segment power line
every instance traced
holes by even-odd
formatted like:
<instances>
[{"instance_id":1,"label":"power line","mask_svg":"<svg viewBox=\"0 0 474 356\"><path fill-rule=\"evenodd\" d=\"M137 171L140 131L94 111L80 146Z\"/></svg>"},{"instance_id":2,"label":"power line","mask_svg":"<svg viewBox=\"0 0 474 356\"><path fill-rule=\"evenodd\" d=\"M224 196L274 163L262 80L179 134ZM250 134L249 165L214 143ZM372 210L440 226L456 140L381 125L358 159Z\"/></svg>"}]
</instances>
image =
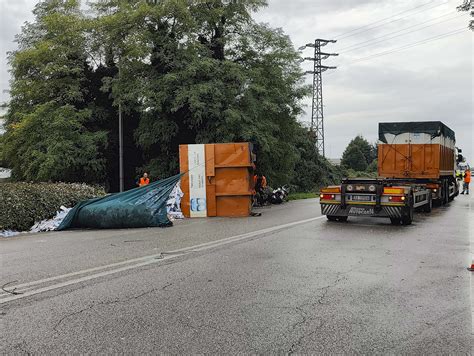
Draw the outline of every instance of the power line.
<instances>
[{"instance_id":1,"label":"power line","mask_svg":"<svg viewBox=\"0 0 474 356\"><path fill-rule=\"evenodd\" d=\"M447 4L450 1L445 1L447 2L440 3L426 9L423 9L419 11L400 17L386 23L382 23L376 26L370 27L371 26L378 23L383 22L404 13L413 11L414 10L428 5L432 3L424 4L409 10L404 11L400 13L386 18L375 22L368 25L363 26L357 29L347 32L346 31L346 36L344 33L335 38L338 40L349 37L361 34L374 29L378 28L382 26L387 25L413 15ZM369 27L362 31L358 31L368 27Z\"/></svg>"},{"instance_id":2,"label":"power line","mask_svg":"<svg viewBox=\"0 0 474 356\"><path fill-rule=\"evenodd\" d=\"M387 55L407 49L419 46L428 43L432 42L448 37L463 33L463 32L467 32L467 29L464 27L459 29L439 35L435 36L419 41L398 47L390 50L377 53L369 56L356 59L352 61L346 63L345 66L351 65L355 63L371 59L376 58ZM328 75L333 74L329 73Z\"/></svg>"},{"instance_id":3,"label":"power line","mask_svg":"<svg viewBox=\"0 0 474 356\"><path fill-rule=\"evenodd\" d=\"M386 18L379 20L352 30L340 34L335 38L339 38L345 35L359 30L372 25L375 24L379 23L392 18L396 16L400 15L404 13L409 12L422 7L423 7L433 3L431 2L429 2L404 11Z\"/></svg>"},{"instance_id":4,"label":"power line","mask_svg":"<svg viewBox=\"0 0 474 356\"><path fill-rule=\"evenodd\" d=\"M403 35L410 34L417 31L445 22L464 16L464 14L459 15L440 21L434 23L399 35L387 38L385 37L395 34L406 31L406 30L417 27L424 24L431 22L435 20L455 13L458 14L457 11L454 11L443 15L420 23L392 32L388 33L384 35L349 46L341 49L340 51L345 52L352 51L357 49L366 47L378 43L383 42L386 40L398 37Z\"/></svg>"}]
</instances>

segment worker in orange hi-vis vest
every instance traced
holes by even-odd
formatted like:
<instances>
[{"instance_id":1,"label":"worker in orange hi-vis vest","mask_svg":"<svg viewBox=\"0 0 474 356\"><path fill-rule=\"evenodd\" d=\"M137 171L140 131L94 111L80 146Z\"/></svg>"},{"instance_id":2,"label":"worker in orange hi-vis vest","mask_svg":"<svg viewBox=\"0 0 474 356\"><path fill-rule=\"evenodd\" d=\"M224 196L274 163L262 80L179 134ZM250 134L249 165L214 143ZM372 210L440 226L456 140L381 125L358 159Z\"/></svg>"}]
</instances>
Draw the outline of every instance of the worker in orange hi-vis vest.
<instances>
[{"instance_id":1,"label":"worker in orange hi-vis vest","mask_svg":"<svg viewBox=\"0 0 474 356\"><path fill-rule=\"evenodd\" d=\"M461 194L469 194L469 185L471 181L471 174L470 167L467 167L467 169L464 173L464 179L463 190Z\"/></svg>"},{"instance_id":2,"label":"worker in orange hi-vis vest","mask_svg":"<svg viewBox=\"0 0 474 356\"><path fill-rule=\"evenodd\" d=\"M150 178L149 180L148 175L145 171L142 177L141 177L139 181L139 185L140 187L148 185L150 182Z\"/></svg>"}]
</instances>

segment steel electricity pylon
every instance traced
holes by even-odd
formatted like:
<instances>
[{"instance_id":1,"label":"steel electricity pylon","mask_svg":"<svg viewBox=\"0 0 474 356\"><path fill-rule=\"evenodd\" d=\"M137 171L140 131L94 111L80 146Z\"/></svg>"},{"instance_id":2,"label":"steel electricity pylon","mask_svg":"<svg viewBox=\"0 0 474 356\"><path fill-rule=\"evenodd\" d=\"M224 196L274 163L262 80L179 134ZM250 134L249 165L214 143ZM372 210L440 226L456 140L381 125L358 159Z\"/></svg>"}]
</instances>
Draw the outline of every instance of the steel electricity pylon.
<instances>
[{"instance_id":1,"label":"steel electricity pylon","mask_svg":"<svg viewBox=\"0 0 474 356\"><path fill-rule=\"evenodd\" d=\"M312 89L313 93L312 102L312 106L311 127L310 129L311 133L315 135L317 149L320 155L325 156L324 118L323 102L322 73L329 69L335 69L338 67L330 66L326 66L322 65L322 61L332 56L339 56L335 53L326 53L321 51L321 47L325 46L329 43L335 43L337 40L332 40L316 39L314 43L310 43L298 48L301 51L308 47L314 48L314 57L307 57L303 60L310 60L314 62L314 67L313 71L307 71L306 74L313 74L313 85Z\"/></svg>"}]
</instances>

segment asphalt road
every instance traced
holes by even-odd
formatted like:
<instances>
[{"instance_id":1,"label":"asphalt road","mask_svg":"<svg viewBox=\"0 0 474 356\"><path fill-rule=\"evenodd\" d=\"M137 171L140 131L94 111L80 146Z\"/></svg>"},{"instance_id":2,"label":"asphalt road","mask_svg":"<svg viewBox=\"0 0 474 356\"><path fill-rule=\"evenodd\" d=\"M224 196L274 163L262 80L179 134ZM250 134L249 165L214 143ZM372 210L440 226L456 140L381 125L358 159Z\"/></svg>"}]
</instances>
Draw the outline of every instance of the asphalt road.
<instances>
[{"instance_id":1,"label":"asphalt road","mask_svg":"<svg viewBox=\"0 0 474 356\"><path fill-rule=\"evenodd\" d=\"M0 354L115 353L233 353L392 353L425 354L432 353L471 354L473 345L471 295L473 288L472 273L468 271L474 216L468 197L460 196L456 201L429 214L417 214L412 226L391 226L388 221L364 218L350 219L348 223L333 223L320 216L318 202L314 200L301 201L261 210L264 216L254 218L189 220L178 222L173 228L99 231L76 231L28 235L0 240L1 282L10 293L0 293Z\"/></svg>"}]
</instances>

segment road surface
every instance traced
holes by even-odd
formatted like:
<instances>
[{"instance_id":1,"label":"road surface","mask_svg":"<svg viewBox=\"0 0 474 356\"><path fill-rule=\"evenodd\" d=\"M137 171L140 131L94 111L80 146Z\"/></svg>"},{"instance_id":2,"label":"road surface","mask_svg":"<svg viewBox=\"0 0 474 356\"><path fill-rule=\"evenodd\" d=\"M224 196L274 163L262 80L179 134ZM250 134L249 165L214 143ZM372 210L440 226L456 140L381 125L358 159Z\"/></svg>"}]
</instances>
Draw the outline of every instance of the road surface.
<instances>
[{"instance_id":1,"label":"road surface","mask_svg":"<svg viewBox=\"0 0 474 356\"><path fill-rule=\"evenodd\" d=\"M364 218L350 220L346 223L327 222L320 214L317 200L298 201L263 209L261 217L234 219L211 219L178 221L173 228L96 231L65 231L22 236L0 240L1 262L1 283L7 292L0 293L0 354L114 353L220 353L398 353L420 354L437 353L468 354L473 352L471 292L473 288L472 274L465 269L470 262L470 236L474 215L468 197L461 196L448 206L433 210L432 214L417 214L412 226L390 226L389 221Z\"/></svg>"}]
</instances>

